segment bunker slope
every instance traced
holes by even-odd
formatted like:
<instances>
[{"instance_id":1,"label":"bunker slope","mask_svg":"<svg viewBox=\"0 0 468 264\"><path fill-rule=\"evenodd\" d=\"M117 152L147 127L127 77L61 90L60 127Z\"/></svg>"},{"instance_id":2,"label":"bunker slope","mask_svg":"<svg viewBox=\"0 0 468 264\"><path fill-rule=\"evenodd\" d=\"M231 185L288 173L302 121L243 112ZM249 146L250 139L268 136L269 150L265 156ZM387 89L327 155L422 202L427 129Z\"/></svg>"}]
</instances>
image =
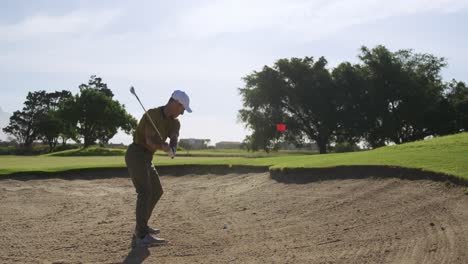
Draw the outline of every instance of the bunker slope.
<instances>
[{"instance_id":1,"label":"bunker slope","mask_svg":"<svg viewBox=\"0 0 468 264\"><path fill-rule=\"evenodd\" d=\"M425 180L412 181L393 178L385 179L355 179L333 180L305 183L285 183L274 181L267 172L246 174L165 176L161 177L165 193L156 208L150 221L151 226L162 230L160 236L169 240L169 245L144 249L131 249L130 244L133 230L136 195L130 178L118 178L87 180L45 179L41 180L0 180L0 263L137 263L143 261L147 263L468 263L468 195L464 195L463 188Z\"/></svg>"}]
</instances>

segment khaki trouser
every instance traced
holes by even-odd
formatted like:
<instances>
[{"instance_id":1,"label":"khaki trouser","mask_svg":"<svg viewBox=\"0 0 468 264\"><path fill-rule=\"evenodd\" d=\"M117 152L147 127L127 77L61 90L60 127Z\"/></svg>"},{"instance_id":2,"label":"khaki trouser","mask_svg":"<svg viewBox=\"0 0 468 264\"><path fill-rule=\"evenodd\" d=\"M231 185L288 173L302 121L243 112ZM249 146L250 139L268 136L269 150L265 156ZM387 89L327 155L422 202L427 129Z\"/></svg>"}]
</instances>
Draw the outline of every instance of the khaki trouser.
<instances>
[{"instance_id":1,"label":"khaki trouser","mask_svg":"<svg viewBox=\"0 0 468 264\"><path fill-rule=\"evenodd\" d=\"M155 168L152 163L152 153L142 146L138 144L132 143L128 148L125 157L125 159L129 174L135 187L137 195L136 210L136 234L139 238L145 236L148 232L148 221L156 204L162 195L163 191L159 178L159 176Z\"/></svg>"}]
</instances>

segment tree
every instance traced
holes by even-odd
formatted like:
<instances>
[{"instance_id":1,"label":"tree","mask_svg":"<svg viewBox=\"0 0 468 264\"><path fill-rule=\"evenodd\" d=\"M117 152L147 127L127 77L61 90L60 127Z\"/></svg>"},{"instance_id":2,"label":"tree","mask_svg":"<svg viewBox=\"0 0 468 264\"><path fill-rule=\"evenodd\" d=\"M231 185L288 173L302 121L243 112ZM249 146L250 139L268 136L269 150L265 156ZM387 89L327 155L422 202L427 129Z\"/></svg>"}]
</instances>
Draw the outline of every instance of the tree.
<instances>
[{"instance_id":1,"label":"tree","mask_svg":"<svg viewBox=\"0 0 468 264\"><path fill-rule=\"evenodd\" d=\"M3 129L4 132L13 135L23 147L29 149L34 141L37 137L39 132L37 123L39 122L39 118L46 108L47 102L47 97L45 91L39 91L35 92L29 92L24 103L25 106L23 107L22 111L15 111L10 118L9 125Z\"/></svg>"},{"instance_id":2,"label":"tree","mask_svg":"<svg viewBox=\"0 0 468 264\"><path fill-rule=\"evenodd\" d=\"M15 111L10 118L10 125L3 129L5 132L15 136L24 148L30 148L34 140L40 139L44 142L49 144L50 150L54 148L58 137L64 126L66 118L59 115L60 106L64 100L71 97L71 92L63 90L49 93L42 91L29 92L24 103L23 111Z\"/></svg>"},{"instance_id":3,"label":"tree","mask_svg":"<svg viewBox=\"0 0 468 264\"><path fill-rule=\"evenodd\" d=\"M319 147L320 153L326 153L326 145L337 135L338 125L338 110L336 91L330 73L326 68L327 60L322 57L316 61L311 57L304 58L280 59L271 67L266 66L259 72L254 72L244 78L246 86L239 90L243 100L244 109L239 111L239 119L244 122L253 132L249 140L253 149L261 147L267 150L272 148L274 144L281 136L275 132L276 123L286 123L289 131L283 137L296 140L309 139L315 141Z\"/></svg>"},{"instance_id":4,"label":"tree","mask_svg":"<svg viewBox=\"0 0 468 264\"><path fill-rule=\"evenodd\" d=\"M366 78L366 73L361 65L357 64L353 65L348 62L343 62L336 67L332 72L332 76L333 82L337 90L338 114L339 115L338 122L339 129L337 132L337 142L339 143L353 145L363 139L363 135L370 129L371 125L369 121L374 119L373 113L369 107L370 98L369 97L369 83Z\"/></svg>"},{"instance_id":5,"label":"tree","mask_svg":"<svg viewBox=\"0 0 468 264\"><path fill-rule=\"evenodd\" d=\"M10 118L9 125L2 129L6 133L11 135L15 137L19 144L24 146L29 147L34 139L34 132L32 129L32 125L31 116L27 115L22 111L15 111Z\"/></svg>"},{"instance_id":6,"label":"tree","mask_svg":"<svg viewBox=\"0 0 468 264\"><path fill-rule=\"evenodd\" d=\"M93 75L87 83L79 85L80 93L68 100L64 107L62 114L66 116L75 124L77 124L76 128L78 133L84 140L84 146L86 147L96 143L97 139L102 144L107 144L110 139L116 134L120 127L125 133L131 133L136 127L137 123L136 119L126 112L124 105L113 99L113 93L101 79Z\"/></svg>"},{"instance_id":7,"label":"tree","mask_svg":"<svg viewBox=\"0 0 468 264\"><path fill-rule=\"evenodd\" d=\"M434 133L431 118L426 118L438 111L437 106L441 103L444 86L440 74L441 69L446 66L445 59L436 57L430 54L421 54L415 53L411 50L400 50L396 52L391 52L383 46L378 46L372 49L362 47L359 57L362 62L362 67L367 83L365 97L361 106L368 119L369 125L364 137L373 147L384 146L388 141L398 144L421 139Z\"/></svg>"},{"instance_id":8,"label":"tree","mask_svg":"<svg viewBox=\"0 0 468 264\"><path fill-rule=\"evenodd\" d=\"M59 135L63 128L63 122L56 111L52 110L47 110L49 111L45 111L39 115L37 124L38 138L42 139L43 142L49 145L49 152L53 151L57 144Z\"/></svg>"},{"instance_id":9,"label":"tree","mask_svg":"<svg viewBox=\"0 0 468 264\"><path fill-rule=\"evenodd\" d=\"M249 150L256 151L262 149L268 152L273 149L273 141L275 137L275 122L271 118L272 114L267 112L266 108L264 111L241 110L239 112L239 116L242 121L246 122L252 131L254 132L244 140Z\"/></svg>"},{"instance_id":10,"label":"tree","mask_svg":"<svg viewBox=\"0 0 468 264\"><path fill-rule=\"evenodd\" d=\"M37 124L36 124L38 132L38 138L49 145L49 152L53 151L58 142L58 138L61 136L64 137L64 133L65 129L69 126L67 118L61 114L61 107L63 107L63 103L73 96L70 91L63 90L61 91L57 91L45 94L44 109L39 115Z\"/></svg>"},{"instance_id":11,"label":"tree","mask_svg":"<svg viewBox=\"0 0 468 264\"><path fill-rule=\"evenodd\" d=\"M454 127L454 132L468 131L468 88L464 82L460 82L453 80L447 84L447 93L446 98L448 103L451 110L452 116L451 120Z\"/></svg>"},{"instance_id":12,"label":"tree","mask_svg":"<svg viewBox=\"0 0 468 264\"><path fill-rule=\"evenodd\" d=\"M60 131L59 136L60 137L62 141L62 145L65 146L67 141L70 139L76 142L76 143L80 143L79 135L77 129L77 124L76 120L73 120L69 114L70 112L70 106L66 104L71 102L75 102L73 97L71 98L66 100L57 112L57 114L62 122L62 127Z\"/></svg>"}]
</instances>

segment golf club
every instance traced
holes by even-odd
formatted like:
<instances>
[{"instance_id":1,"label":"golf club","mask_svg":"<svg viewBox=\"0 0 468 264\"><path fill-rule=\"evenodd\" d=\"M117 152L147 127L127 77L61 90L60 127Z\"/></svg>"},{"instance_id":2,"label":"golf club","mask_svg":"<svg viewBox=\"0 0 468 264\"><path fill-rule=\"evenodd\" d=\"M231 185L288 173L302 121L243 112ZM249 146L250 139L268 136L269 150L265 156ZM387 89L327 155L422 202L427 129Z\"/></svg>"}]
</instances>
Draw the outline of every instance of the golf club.
<instances>
[{"instance_id":1,"label":"golf club","mask_svg":"<svg viewBox=\"0 0 468 264\"><path fill-rule=\"evenodd\" d=\"M164 142L164 140L161 135L158 129L154 123L150 116L141 102L138 96L135 91L135 89L132 85L130 88L130 92L134 95L142 107L145 112L145 115L150 122L157 133L162 142ZM170 153L171 158L174 158L175 152L176 151L172 148L171 147L172 154Z\"/></svg>"}]
</instances>

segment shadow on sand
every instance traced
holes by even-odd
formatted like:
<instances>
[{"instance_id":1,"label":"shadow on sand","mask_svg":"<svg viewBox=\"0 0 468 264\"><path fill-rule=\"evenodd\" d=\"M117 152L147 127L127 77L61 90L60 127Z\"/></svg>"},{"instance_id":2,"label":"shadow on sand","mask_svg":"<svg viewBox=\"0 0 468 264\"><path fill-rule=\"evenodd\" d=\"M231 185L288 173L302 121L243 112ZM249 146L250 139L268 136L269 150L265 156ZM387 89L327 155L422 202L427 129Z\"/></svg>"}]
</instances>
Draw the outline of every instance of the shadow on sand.
<instances>
[{"instance_id":1,"label":"shadow on sand","mask_svg":"<svg viewBox=\"0 0 468 264\"><path fill-rule=\"evenodd\" d=\"M132 248L131 250L123 261L122 263L127 264L137 264L141 263L150 255L150 251L145 247L141 248Z\"/></svg>"},{"instance_id":2,"label":"shadow on sand","mask_svg":"<svg viewBox=\"0 0 468 264\"><path fill-rule=\"evenodd\" d=\"M122 168L92 168L74 169L65 171L55 172L32 171L24 172L19 172L6 175L0 175L0 180L6 179L23 180L21 181L48 179L53 178L69 180L89 180L115 178L129 178L126 166ZM233 165L176 165L158 166L157 163L154 163L157 170L160 176L170 175L173 176L200 175L208 174L223 175L231 173L239 174L268 172L268 166L255 166Z\"/></svg>"},{"instance_id":3,"label":"shadow on sand","mask_svg":"<svg viewBox=\"0 0 468 264\"><path fill-rule=\"evenodd\" d=\"M336 166L338 167L320 168L300 168L270 169L270 175L272 179L278 182L289 184L304 184L328 180L347 179L381 178L395 178L411 180L430 180L440 182L450 182L454 184L468 186L468 181L454 176L433 172L416 169L388 166Z\"/></svg>"},{"instance_id":4,"label":"shadow on sand","mask_svg":"<svg viewBox=\"0 0 468 264\"><path fill-rule=\"evenodd\" d=\"M269 173L272 179L282 183L304 184L314 182L326 180L347 179L382 178L396 178L412 180L429 180L441 182L450 182L459 185L468 186L468 180L451 175L417 169L392 166L366 165L341 166L322 168L270 168L266 166L226 165L174 165L170 166L155 166L160 176L170 175L171 176L188 176L208 174L223 175L234 173L235 174L258 173ZM22 181L50 178L57 178L69 180L81 179L86 180L113 178L125 178L129 176L126 167L122 168L102 168L80 169L57 172L21 172L0 176L0 180L7 179L24 180Z\"/></svg>"}]
</instances>

